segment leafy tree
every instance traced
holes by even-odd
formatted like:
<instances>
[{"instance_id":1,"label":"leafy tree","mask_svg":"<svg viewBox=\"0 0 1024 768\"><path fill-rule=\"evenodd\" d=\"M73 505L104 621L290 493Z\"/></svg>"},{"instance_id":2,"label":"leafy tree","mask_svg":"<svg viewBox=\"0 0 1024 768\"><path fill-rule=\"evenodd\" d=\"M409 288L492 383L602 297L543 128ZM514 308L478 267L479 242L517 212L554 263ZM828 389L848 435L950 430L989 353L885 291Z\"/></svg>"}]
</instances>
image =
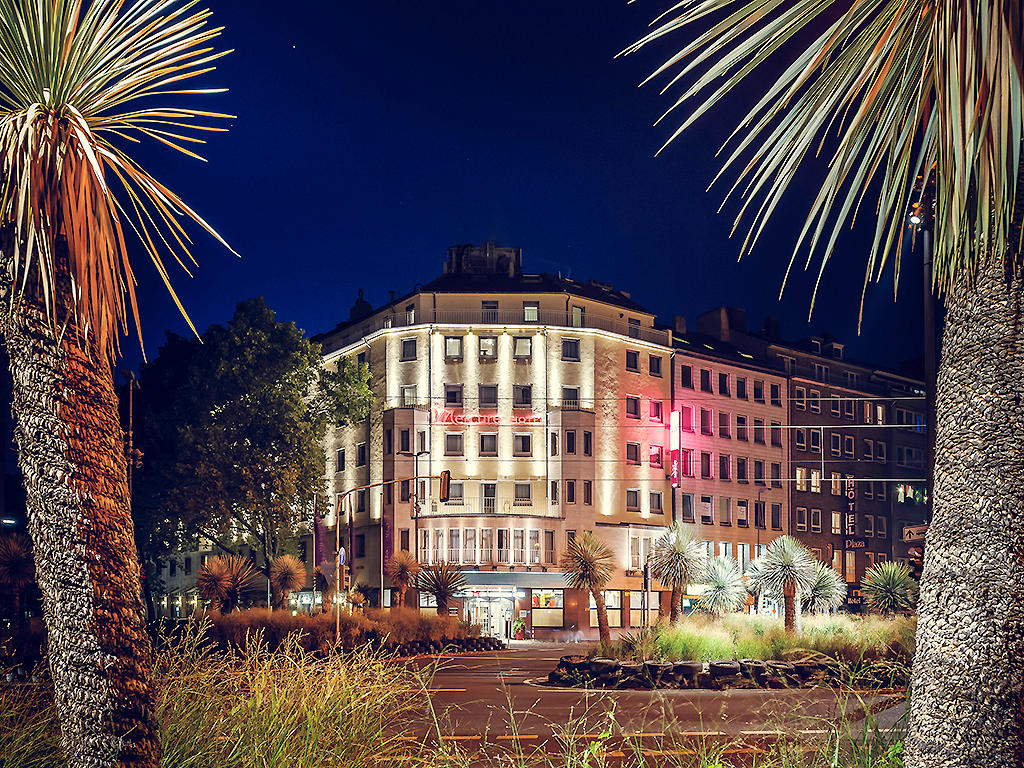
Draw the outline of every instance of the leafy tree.
<instances>
[{"instance_id":1,"label":"leafy tree","mask_svg":"<svg viewBox=\"0 0 1024 768\"><path fill-rule=\"evenodd\" d=\"M324 438L329 424L345 424L365 417L371 399L368 367L345 361L332 371L324 366L319 346L309 341L293 323L279 322L261 298L241 302L227 326L213 325L197 340L170 335L156 359L144 366L140 374L141 432L138 440L145 457L136 485L141 529L152 546L181 546L202 536L226 554L244 547L259 555L255 563L265 576L270 577L270 562L293 546L315 498L323 508ZM152 558L162 553L150 550Z\"/></svg>"},{"instance_id":2,"label":"leafy tree","mask_svg":"<svg viewBox=\"0 0 1024 768\"><path fill-rule=\"evenodd\" d=\"M257 573L249 559L238 555L212 557L199 568L196 580L196 587L200 597L210 602L212 609L224 614L235 610L247 595L251 595L255 589Z\"/></svg>"},{"instance_id":3,"label":"leafy tree","mask_svg":"<svg viewBox=\"0 0 1024 768\"><path fill-rule=\"evenodd\" d=\"M885 561L875 565L866 572L861 582L861 589L867 598L871 609L888 616L897 613L909 613L913 610L917 586L906 564L895 561Z\"/></svg>"},{"instance_id":4,"label":"leafy tree","mask_svg":"<svg viewBox=\"0 0 1024 768\"><path fill-rule=\"evenodd\" d=\"M631 51L683 29L693 35L658 71L676 70L675 79L689 78L688 86L670 109L693 104L673 138L737 87L753 88L759 95L732 135L722 172L734 175L749 226L742 250L751 249L806 157L824 152L823 177L792 256L806 244L805 265L820 253L819 276L857 213L874 217L874 237L867 253L864 290L889 267L898 285L907 208L913 202L919 223L934 234L932 288L946 300L941 359L935 389L934 494L920 597L906 756L907 766L1016 765L1024 754L1024 720L1020 717L1024 672L1019 650L1024 644L1024 570L1019 566L1024 538L1024 467L1018 451L1024 420L1024 347L1019 338L1024 319L1024 196L1020 187L1024 171L1024 17L1019 0L849 1L837 3L808 0L697 0L675 5ZM949 664L949 638L964 644L959 663Z\"/></svg>"},{"instance_id":5,"label":"leafy tree","mask_svg":"<svg viewBox=\"0 0 1024 768\"><path fill-rule=\"evenodd\" d=\"M733 557L718 556L708 559L705 573L706 589L700 599L700 608L706 612L718 616L737 611L744 605L747 599L747 590L737 562Z\"/></svg>"},{"instance_id":6,"label":"leafy tree","mask_svg":"<svg viewBox=\"0 0 1024 768\"><path fill-rule=\"evenodd\" d=\"M564 578L567 587L587 591L593 596L597 610L600 640L604 644L610 643L610 633L604 594L604 588L615 572L615 555L606 544L588 531L569 542L561 557L561 567L565 571Z\"/></svg>"},{"instance_id":7,"label":"leafy tree","mask_svg":"<svg viewBox=\"0 0 1024 768\"><path fill-rule=\"evenodd\" d=\"M437 614L442 615L447 614L449 601L466 585L466 577L461 569L446 562L433 564L421 570L417 578L417 588L433 596L437 604Z\"/></svg>"},{"instance_id":8,"label":"leafy tree","mask_svg":"<svg viewBox=\"0 0 1024 768\"><path fill-rule=\"evenodd\" d=\"M787 632L799 632L800 596L808 590L815 576L815 561L805 546L794 538L786 535L772 541L761 556L755 560L748 577L751 583L751 590L756 594L761 592L774 599L782 599L784 606L784 623Z\"/></svg>"},{"instance_id":9,"label":"leafy tree","mask_svg":"<svg viewBox=\"0 0 1024 768\"><path fill-rule=\"evenodd\" d=\"M846 582L840 574L831 567L821 562L816 562L813 578L806 590L801 596L801 604L803 609L809 612L823 613L838 609L845 601L848 589Z\"/></svg>"},{"instance_id":10,"label":"leafy tree","mask_svg":"<svg viewBox=\"0 0 1024 768\"><path fill-rule=\"evenodd\" d=\"M141 249L170 289L166 254L183 263L191 259L184 223L191 222L223 242L196 212L148 173L133 156L140 140L153 139L188 155L216 113L194 111L187 106L193 95L213 92L192 85L222 55L210 45L221 30L208 26L209 12L172 0L4 0L0 5L0 255L0 331L13 379L13 408L20 466L26 487L28 520L48 634L48 655L66 764L72 768L128 764L154 767L160 760L151 675L151 645L145 629L138 577L139 567L126 488L126 463L110 366L119 354L120 335L139 322L132 251Z\"/></svg>"},{"instance_id":11,"label":"leafy tree","mask_svg":"<svg viewBox=\"0 0 1024 768\"><path fill-rule=\"evenodd\" d=\"M405 550L401 550L393 555L388 562L386 571L396 591L395 607L402 607L405 602L405 593L414 582L421 569L420 564L413 555Z\"/></svg>"},{"instance_id":12,"label":"leafy tree","mask_svg":"<svg viewBox=\"0 0 1024 768\"><path fill-rule=\"evenodd\" d=\"M683 527L681 523L675 522L664 534L655 541L650 560L651 576L656 579L671 590L669 622L675 623L681 614L681 603L689 584L702 582L705 577L705 570L707 558L702 542L697 539L689 529Z\"/></svg>"}]
</instances>

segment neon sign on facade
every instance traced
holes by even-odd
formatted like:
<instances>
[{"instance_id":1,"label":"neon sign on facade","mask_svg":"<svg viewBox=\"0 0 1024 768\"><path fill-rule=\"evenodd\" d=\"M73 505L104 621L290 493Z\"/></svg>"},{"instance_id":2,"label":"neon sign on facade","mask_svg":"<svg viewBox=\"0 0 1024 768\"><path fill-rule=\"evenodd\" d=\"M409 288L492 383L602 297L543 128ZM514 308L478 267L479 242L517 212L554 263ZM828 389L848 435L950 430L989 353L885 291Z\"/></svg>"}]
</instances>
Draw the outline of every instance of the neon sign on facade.
<instances>
[{"instance_id":1,"label":"neon sign on facade","mask_svg":"<svg viewBox=\"0 0 1024 768\"><path fill-rule=\"evenodd\" d=\"M538 425L543 423L543 418L531 412L527 414L513 414L509 419L496 414L466 414L460 411L434 408L433 413L434 422L438 424L465 425L499 425L505 423L521 425Z\"/></svg>"}]
</instances>

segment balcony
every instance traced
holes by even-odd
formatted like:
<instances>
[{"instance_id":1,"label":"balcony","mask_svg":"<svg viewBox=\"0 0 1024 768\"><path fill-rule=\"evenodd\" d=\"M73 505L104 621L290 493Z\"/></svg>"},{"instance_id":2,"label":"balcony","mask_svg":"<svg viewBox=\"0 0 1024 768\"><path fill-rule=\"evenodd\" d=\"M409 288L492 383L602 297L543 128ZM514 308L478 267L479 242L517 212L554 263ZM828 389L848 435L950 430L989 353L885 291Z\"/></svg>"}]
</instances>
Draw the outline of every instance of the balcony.
<instances>
[{"instance_id":1,"label":"balcony","mask_svg":"<svg viewBox=\"0 0 1024 768\"><path fill-rule=\"evenodd\" d=\"M549 512L543 499L539 502L529 499L518 499L511 497L489 497L469 499L454 499L444 503L433 500L423 508L431 516L535 516L553 516L558 514Z\"/></svg>"}]
</instances>

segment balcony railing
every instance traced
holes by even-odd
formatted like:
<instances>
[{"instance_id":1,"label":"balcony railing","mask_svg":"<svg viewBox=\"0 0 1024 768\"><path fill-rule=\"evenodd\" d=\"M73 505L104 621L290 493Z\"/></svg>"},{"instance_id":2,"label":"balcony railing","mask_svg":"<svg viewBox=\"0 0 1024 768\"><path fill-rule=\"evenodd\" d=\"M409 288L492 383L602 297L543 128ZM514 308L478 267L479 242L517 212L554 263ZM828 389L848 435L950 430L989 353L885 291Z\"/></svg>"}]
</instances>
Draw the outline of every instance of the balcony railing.
<instances>
[{"instance_id":1,"label":"balcony railing","mask_svg":"<svg viewBox=\"0 0 1024 768\"><path fill-rule=\"evenodd\" d=\"M671 345L671 331L624 322L617 317L596 315L588 312L584 317L575 316L570 312L551 310L540 311L535 321L526 321L522 310L426 310L418 312L398 312L377 314L344 330L340 335L331 340L325 351L337 349L382 329L397 328L428 324L481 326L486 325L519 326L553 326L563 328L595 329L608 331L632 338L667 346Z\"/></svg>"},{"instance_id":2,"label":"balcony railing","mask_svg":"<svg viewBox=\"0 0 1024 768\"><path fill-rule=\"evenodd\" d=\"M441 516L450 515L466 516L475 515L518 515L527 516L555 514L557 510L549 512L543 499L539 502L531 499L517 499L510 497L488 497L482 498L451 500L442 504L434 499L429 505L423 505L423 510L431 515Z\"/></svg>"}]
</instances>

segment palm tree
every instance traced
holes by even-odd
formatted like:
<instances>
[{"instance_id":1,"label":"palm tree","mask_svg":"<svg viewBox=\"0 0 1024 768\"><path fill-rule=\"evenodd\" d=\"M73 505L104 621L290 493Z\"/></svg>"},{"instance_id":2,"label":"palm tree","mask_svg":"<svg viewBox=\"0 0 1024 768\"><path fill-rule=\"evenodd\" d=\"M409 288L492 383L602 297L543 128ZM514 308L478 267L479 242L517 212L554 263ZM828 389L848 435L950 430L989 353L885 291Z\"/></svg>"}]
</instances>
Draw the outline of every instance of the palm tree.
<instances>
[{"instance_id":1,"label":"palm tree","mask_svg":"<svg viewBox=\"0 0 1024 768\"><path fill-rule=\"evenodd\" d=\"M869 608L888 616L897 613L910 613L913 609L917 585L905 563L894 561L885 561L875 565L866 572L861 582L861 588L868 600Z\"/></svg>"},{"instance_id":2,"label":"palm tree","mask_svg":"<svg viewBox=\"0 0 1024 768\"><path fill-rule=\"evenodd\" d=\"M197 572L196 587L200 596L211 603L213 610L223 613L230 613L236 609L246 592L253 588L257 577L257 572L249 559L238 555L211 557Z\"/></svg>"},{"instance_id":3,"label":"palm tree","mask_svg":"<svg viewBox=\"0 0 1024 768\"><path fill-rule=\"evenodd\" d=\"M461 569L446 562L441 562L426 567L419 573L417 581L417 588L432 595L437 603L437 614L442 615L447 614L449 601L466 585L466 577Z\"/></svg>"},{"instance_id":4,"label":"palm tree","mask_svg":"<svg viewBox=\"0 0 1024 768\"><path fill-rule=\"evenodd\" d=\"M836 610L843 604L846 599L848 589L845 580L832 567L820 562L814 562L814 574L810 584L801 596L801 606L805 611L817 613L824 613Z\"/></svg>"},{"instance_id":5,"label":"palm tree","mask_svg":"<svg viewBox=\"0 0 1024 768\"><path fill-rule=\"evenodd\" d=\"M22 619L21 597L25 589L35 581L35 570L32 557L31 543L28 537L20 533L16 533L0 537L0 586L6 587L11 593L15 618L20 623Z\"/></svg>"},{"instance_id":6,"label":"palm tree","mask_svg":"<svg viewBox=\"0 0 1024 768\"><path fill-rule=\"evenodd\" d=\"M28 519L48 634L49 659L67 766L156 765L160 756L150 679L151 653L140 593L139 566L126 487L126 460L110 366L119 352L119 336L139 321L129 248L142 247L165 283L169 280L161 253L164 247L183 263L190 259L182 220L190 220L215 236L204 220L125 152L141 139L152 139L190 155L203 119L218 115L183 108L190 79L207 71L219 55L209 45L221 30L207 26L209 13L175 0L0 0L0 255L0 331L11 365L16 440L27 493ZM159 106L165 93L179 106Z\"/></svg>"},{"instance_id":7,"label":"palm tree","mask_svg":"<svg viewBox=\"0 0 1024 768\"><path fill-rule=\"evenodd\" d=\"M708 559L706 570L706 589L700 599L700 606L705 612L718 616L737 611L745 604L748 595L737 561L732 557L718 556Z\"/></svg>"},{"instance_id":8,"label":"palm tree","mask_svg":"<svg viewBox=\"0 0 1024 768\"><path fill-rule=\"evenodd\" d=\"M561 558L560 565L564 572L564 580L567 587L571 589L585 590L592 595L596 606L600 639L603 644L610 644L610 633L606 606L604 598L604 588L615 572L615 556L606 544L588 531L569 542Z\"/></svg>"},{"instance_id":9,"label":"palm tree","mask_svg":"<svg viewBox=\"0 0 1024 768\"><path fill-rule=\"evenodd\" d=\"M676 522L654 543L650 560L650 575L671 590L669 622L675 623L681 613L681 604L689 584L702 582L705 577L706 553L702 543L695 537L691 531L683 527L680 522Z\"/></svg>"},{"instance_id":10,"label":"palm tree","mask_svg":"<svg viewBox=\"0 0 1024 768\"><path fill-rule=\"evenodd\" d=\"M292 555L280 555L271 560L269 568L269 579L271 587L273 608L282 608L286 606L290 593L300 589L305 585L307 573L305 565L296 557Z\"/></svg>"},{"instance_id":11,"label":"palm tree","mask_svg":"<svg viewBox=\"0 0 1024 768\"><path fill-rule=\"evenodd\" d=\"M404 550L400 550L392 556L387 565L387 574L394 586L396 592L395 607L404 607L405 599L405 594L410 585L414 583L421 568L414 555Z\"/></svg>"},{"instance_id":12,"label":"palm tree","mask_svg":"<svg viewBox=\"0 0 1024 768\"><path fill-rule=\"evenodd\" d=\"M1024 667L1012 651L1024 642L1024 570L1018 566L1024 533L1024 500L1013 490L1024 485L1024 469L1016 452L1024 419L1024 398L1019 394L1024 351L1018 335L1024 320L1022 255L1024 100L1024 14L1015 0L937 0L930 2L867 0L694 0L676 4L630 52L695 23L693 37L657 71L677 69L676 80L692 74L688 87L669 109L695 104L669 141L740 85L764 92L735 129L722 173L733 173L749 224L741 253L751 249L806 156L827 152L827 168L792 256L805 244L804 264L819 252L823 271L843 231L858 213L875 216L875 230L866 265L864 289L889 266L898 282L908 204L913 199L920 224L934 232L932 287L946 300L941 362L935 386L934 493L920 598L906 757L908 767L959 765L1015 766L1024 749L1020 694L1024 687ZM949 664L949 637L964 638L964 654L956 665ZM762 66L770 57L774 79L765 79ZM1004 586L996 596L989 587L994 579Z\"/></svg>"},{"instance_id":13,"label":"palm tree","mask_svg":"<svg viewBox=\"0 0 1024 768\"><path fill-rule=\"evenodd\" d=\"M750 576L752 583L751 589L757 593L761 592L774 599L782 599L784 604L784 623L787 632L800 632L798 627L801 595L808 591L815 575L815 560L805 546L792 537L785 535L773 540L757 560Z\"/></svg>"}]
</instances>

